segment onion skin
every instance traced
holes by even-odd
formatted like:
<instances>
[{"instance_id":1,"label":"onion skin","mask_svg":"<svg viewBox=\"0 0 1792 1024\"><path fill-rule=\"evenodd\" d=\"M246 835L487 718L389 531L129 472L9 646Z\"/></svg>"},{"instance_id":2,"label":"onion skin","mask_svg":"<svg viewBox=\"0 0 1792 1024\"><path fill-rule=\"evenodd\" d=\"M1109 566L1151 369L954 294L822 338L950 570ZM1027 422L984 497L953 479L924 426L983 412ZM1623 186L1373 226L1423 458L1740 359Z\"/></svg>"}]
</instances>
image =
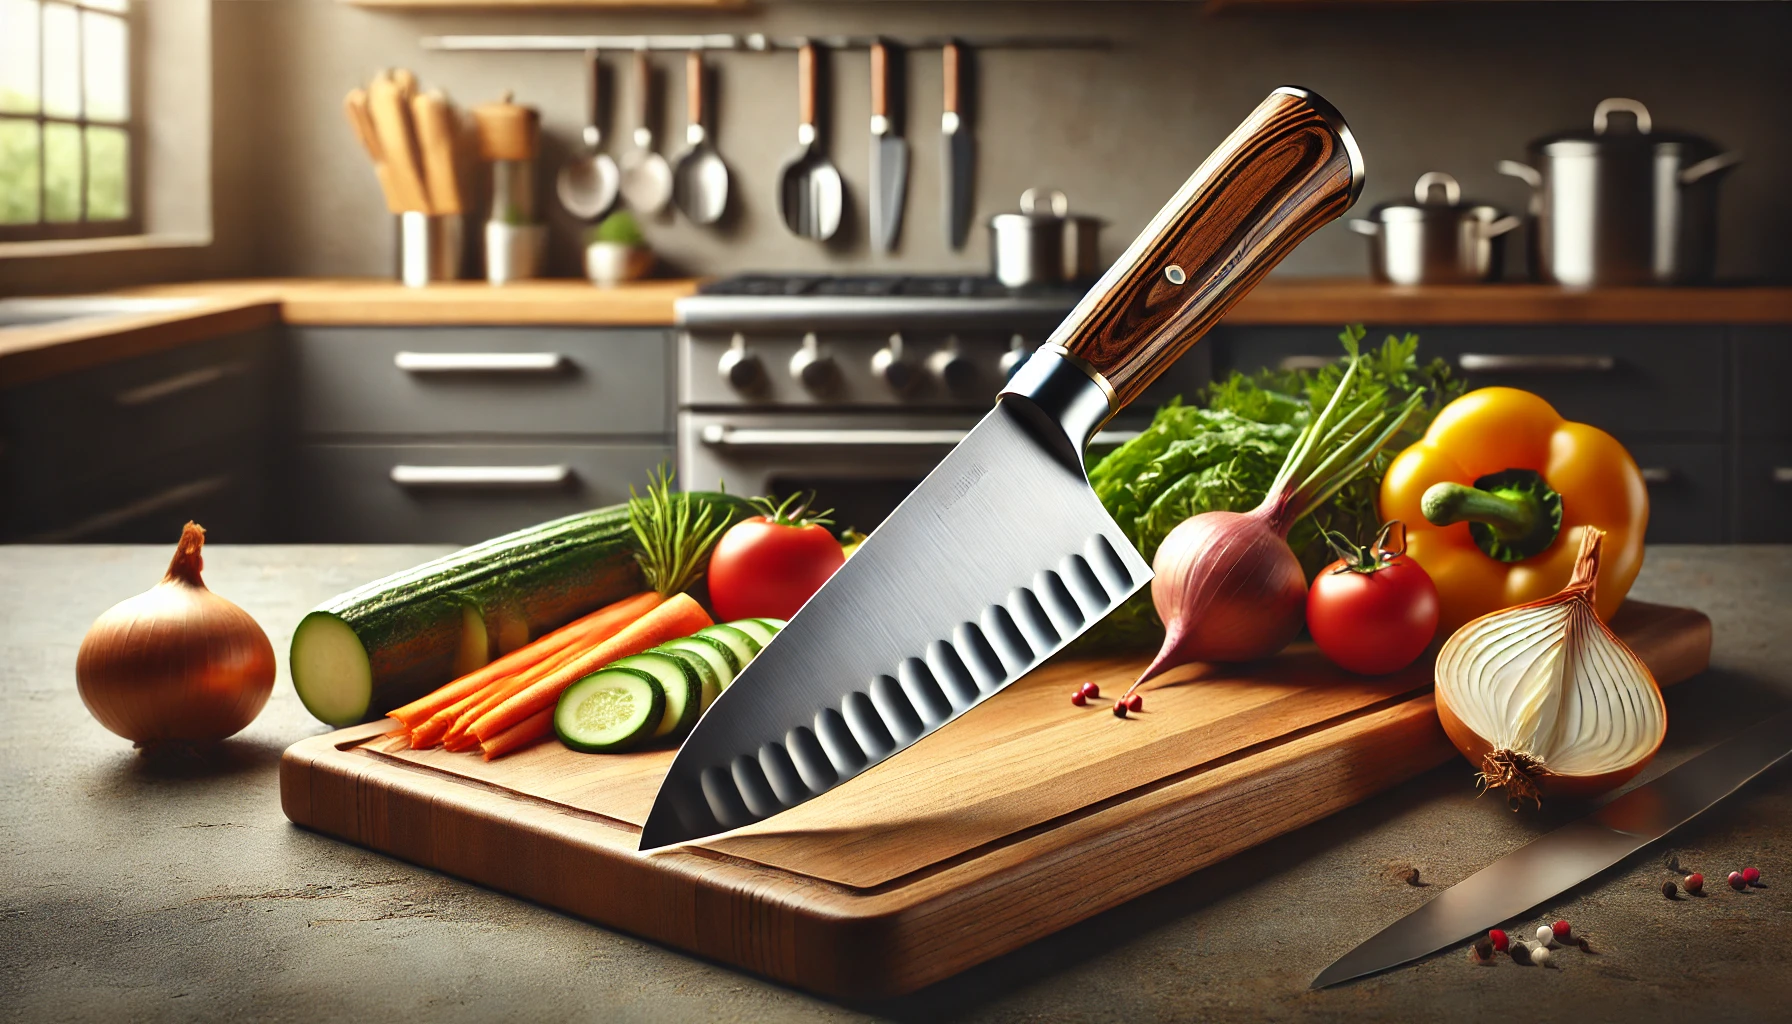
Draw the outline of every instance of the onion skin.
<instances>
[{"instance_id":1,"label":"onion skin","mask_svg":"<svg viewBox=\"0 0 1792 1024\"><path fill-rule=\"evenodd\" d=\"M1660 746L1659 739L1648 755L1629 767L1602 774L1586 776L1559 775L1546 771L1539 771L1529 775L1539 794L1553 799L1576 800L1592 799L1620 786L1638 774L1654 757ZM1495 752L1490 744L1463 724L1440 694L1435 704L1439 719L1447 736L1468 761L1479 770L1487 766L1490 758Z\"/></svg>"},{"instance_id":2,"label":"onion skin","mask_svg":"<svg viewBox=\"0 0 1792 1024\"><path fill-rule=\"evenodd\" d=\"M98 617L81 643L76 666L77 687L86 707L104 727L143 748L170 741L201 743L219 740L239 732L257 716L270 697L275 675L274 653L266 634L246 611L206 589L200 576L204 529L189 522L165 578L148 591L119 603Z\"/></svg>"},{"instance_id":3,"label":"onion skin","mask_svg":"<svg viewBox=\"0 0 1792 1024\"><path fill-rule=\"evenodd\" d=\"M1154 558L1153 601L1166 625L1165 643L1139 680L1145 681L1172 667L1192 661L1235 662L1255 660L1276 654L1297 636L1304 622L1307 586L1301 566L1277 526L1276 509L1267 504L1249 513L1210 511L1183 521L1166 536Z\"/></svg>"}]
</instances>

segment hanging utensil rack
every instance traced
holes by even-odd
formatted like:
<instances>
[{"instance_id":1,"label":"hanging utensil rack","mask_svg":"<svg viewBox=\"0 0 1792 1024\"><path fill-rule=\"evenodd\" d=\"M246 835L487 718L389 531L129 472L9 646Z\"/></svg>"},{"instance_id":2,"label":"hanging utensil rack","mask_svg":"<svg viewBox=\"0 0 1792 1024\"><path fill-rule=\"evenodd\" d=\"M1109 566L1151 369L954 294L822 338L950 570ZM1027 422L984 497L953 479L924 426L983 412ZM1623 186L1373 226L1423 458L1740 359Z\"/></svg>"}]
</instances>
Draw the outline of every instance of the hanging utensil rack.
<instances>
[{"instance_id":1,"label":"hanging utensil rack","mask_svg":"<svg viewBox=\"0 0 1792 1024\"><path fill-rule=\"evenodd\" d=\"M442 35L421 37L420 44L426 50L476 52L582 52L590 50L611 51L722 51L764 53L797 50L807 41L831 50L868 50L881 37L871 35L826 35L775 37L759 33L712 33L700 34L586 35ZM953 41L975 50L1103 50L1111 47L1110 39L1095 37L1037 36L1004 36L974 37L929 36L901 38L882 37L884 43L914 49L935 49Z\"/></svg>"}]
</instances>

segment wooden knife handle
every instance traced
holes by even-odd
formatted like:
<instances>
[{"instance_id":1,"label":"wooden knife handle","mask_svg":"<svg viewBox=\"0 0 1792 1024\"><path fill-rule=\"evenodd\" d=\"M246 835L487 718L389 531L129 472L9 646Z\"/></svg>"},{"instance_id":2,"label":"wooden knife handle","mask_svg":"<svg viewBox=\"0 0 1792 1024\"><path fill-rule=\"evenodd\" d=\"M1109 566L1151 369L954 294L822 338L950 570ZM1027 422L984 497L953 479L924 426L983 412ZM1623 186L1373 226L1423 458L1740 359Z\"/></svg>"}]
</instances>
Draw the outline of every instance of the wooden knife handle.
<instances>
[{"instance_id":1,"label":"wooden knife handle","mask_svg":"<svg viewBox=\"0 0 1792 1024\"><path fill-rule=\"evenodd\" d=\"M805 41L798 50L799 93L799 118L802 125L816 125L816 111L818 99L817 69L818 57L815 44Z\"/></svg>"},{"instance_id":2,"label":"wooden knife handle","mask_svg":"<svg viewBox=\"0 0 1792 1024\"><path fill-rule=\"evenodd\" d=\"M705 113L705 65L700 51L691 50L687 56L686 66L687 80L687 119L689 124L703 126Z\"/></svg>"},{"instance_id":3,"label":"wooden knife handle","mask_svg":"<svg viewBox=\"0 0 1792 1024\"><path fill-rule=\"evenodd\" d=\"M962 60L962 53L959 44L955 42L947 42L942 49L943 75L943 110L948 113L960 113Z\"/></svg>"},{"instance_id":4,"label":"wooden knife handle","mask_svg":"<svg viewBox=\"0 0 1792 1024\"><path fill-rule=\"evenodd\" d=\"M889 74L887 45L881 40L877 40L872 43L870 52L871 94L871 114L875 117L888 117L888 104Z\"/></svg>"},{"instance_id":5,"label":"wooden knife handle","mask_svg":"<svg viewBox=\"0 0 1792 1024\"><path fill-rule=\"evenodd\" d=\"M1090 364L1113 385L1118 409L1129 403L1200 338L1275 265L1313 231L1341 215L1356 200L1363 183L1363 160L1341 115L1321 97L1306 90L1284 87L1271 94L1203 163L1049 339Z\"/></svg>"}]
</instances>

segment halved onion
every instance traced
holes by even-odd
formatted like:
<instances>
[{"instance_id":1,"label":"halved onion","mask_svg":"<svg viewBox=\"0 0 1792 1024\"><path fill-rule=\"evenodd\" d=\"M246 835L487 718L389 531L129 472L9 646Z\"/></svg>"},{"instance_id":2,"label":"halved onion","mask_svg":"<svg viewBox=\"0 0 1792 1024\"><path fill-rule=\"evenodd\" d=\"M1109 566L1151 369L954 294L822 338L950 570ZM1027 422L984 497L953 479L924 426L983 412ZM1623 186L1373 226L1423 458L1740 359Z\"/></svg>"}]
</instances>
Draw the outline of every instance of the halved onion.
<instances>
[{"instance_id":1,"label":"halved onion","mask_svg":"<svg viewBox=\"0 0 1792 1024\"><path fill-rule=\"evenodd\" d=\"M1436 663L1436 702L1440 721L1453 743L1481 772L1481 781L1487 788L1504 788L1510 801L1539 800L1542 795L1587 798L1617 787L1640 771L1656 753L1666 732L1666 711L1658 685L1646 665L1596 616L1593 598L1604 532L1587 526L1583 532L1576 568L1568 586L1554 596L1487 615L1463 625L1443 646Z\"/></svg>"}]
</instances>

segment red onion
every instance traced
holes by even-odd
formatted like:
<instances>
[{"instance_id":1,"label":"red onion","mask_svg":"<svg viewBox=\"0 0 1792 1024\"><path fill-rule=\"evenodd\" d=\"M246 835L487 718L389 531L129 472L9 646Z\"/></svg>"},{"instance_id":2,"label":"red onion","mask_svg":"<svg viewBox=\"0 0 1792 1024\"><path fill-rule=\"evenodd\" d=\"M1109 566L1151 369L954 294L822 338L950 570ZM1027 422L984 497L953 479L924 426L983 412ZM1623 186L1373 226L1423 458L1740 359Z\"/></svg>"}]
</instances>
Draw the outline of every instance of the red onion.
<instances>
[{"instance_id":1,"label":"red onion","mask_svg":"<svg viewBox=\"0 0 1792 1024\"><path fill-rule=\"evenodd\" d=\"M1186 519L1167 535L1154 557L1153 602L1166 628L1165 640L1156 657L1133 687L1173 667L1195 661L1248 661L1272 655L1287 645L1303 627L1307 585L1304 573L1286 538L1289 529L1365 469L1423 399L1422 391L1413 393L1390 418L1383 393L1376 391L1345 412L1339 408L1357 377L1359 359L1355 355L1325 408L1312 416L1301 432L1263 502L1250 512L1211 511Z\"/></svg>"}]
</instances>

